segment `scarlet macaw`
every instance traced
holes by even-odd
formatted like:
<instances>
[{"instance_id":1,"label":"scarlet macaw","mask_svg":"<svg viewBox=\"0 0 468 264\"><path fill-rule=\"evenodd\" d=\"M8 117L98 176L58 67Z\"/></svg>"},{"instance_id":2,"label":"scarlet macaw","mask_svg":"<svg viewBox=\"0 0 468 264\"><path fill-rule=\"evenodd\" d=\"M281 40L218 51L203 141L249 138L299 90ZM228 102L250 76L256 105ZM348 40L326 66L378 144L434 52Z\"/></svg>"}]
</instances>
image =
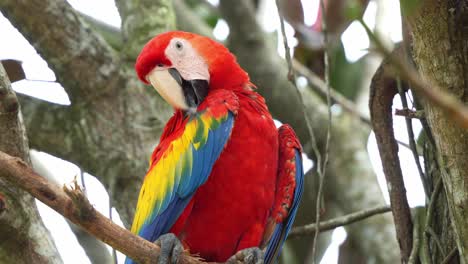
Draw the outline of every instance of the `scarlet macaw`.
<instances>
[{"instance_id":1,"label":"scarlet macaw","mask_svg":"<svg viewBox=\"0 0 468 264\"><path fill-rule=\"evenodd\" d=\"M300 144L290 126L284 125L277 130L263 98L257 93L247 74L238 64L234 56L222 45L208 38L187 32L174 31L158 35L145 45L136 62L136 72L144 83L153 85L163 98L174 107L175 113L165 126L159 144L152 154L149 168L140 191L132 232L150 241L156 241L162 248L160 263L166 263L170 257L174 263L184 248L208 261L223 262L227 260L234 261L239 258L249 259L252 263L273 263L278 255L294 220L303 189L303 174ZM134 263L128 257L125 263ZM264 253L257 248L266 248Z\"/></svg>"}]
</instances>

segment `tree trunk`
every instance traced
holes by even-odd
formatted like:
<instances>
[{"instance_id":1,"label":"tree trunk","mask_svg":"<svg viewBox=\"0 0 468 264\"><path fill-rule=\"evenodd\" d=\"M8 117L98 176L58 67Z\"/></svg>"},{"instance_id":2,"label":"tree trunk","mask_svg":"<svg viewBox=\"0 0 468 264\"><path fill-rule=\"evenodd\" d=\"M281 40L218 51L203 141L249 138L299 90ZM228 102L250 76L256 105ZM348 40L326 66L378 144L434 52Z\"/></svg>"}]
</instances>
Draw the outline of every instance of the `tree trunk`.
<instances>
[{"instance_id":1,"label":"tree trunk","mask_svg":"<svg viewBox=\"0 0 468 264\"><path fill-rule=\"evenodd\" d=\"M468 103L468 10L466 1L451 1L431 0L429 1L421 1L421 5L412 12L408 10L408 19L412 40L412 54L417 67L422 77L431 82L435 83L445 91L451 93L464 103ZM444 252L438 252L436 247L431 247L431 254L434 258L434 263L440 263L453 247L455 240L461 263L468 263L468 132L454 123L443 110L434 106L426 101L422 100L425 115L436 145L430 149L436 153L432 160L433 164L427 166L430 170L433 187L441 175L445 191L440 192L441 197L436 203L436 208L432 216L432 227L438 236ZM456 258L452 258L451 262L456 262ZM426 154L426 159L430 158Z\"/></svg>"},{"instance_id":2,"label":"tree trunk","mask_svg":"<svg viewBox=\"0 0 468 264\"><path fill-rule=\"evenodd\" d=\"M0 263L16 263L20 264L37 263L63 263L49 232L44 225L39 214L33 197L28 194L24 191L12 186L0 178ZM0 150L12 155L20 158L30 164L28 145L19 105L16 96L11 88L10 83L2 65L0 65Z\"/></svg>"}]
</instances>

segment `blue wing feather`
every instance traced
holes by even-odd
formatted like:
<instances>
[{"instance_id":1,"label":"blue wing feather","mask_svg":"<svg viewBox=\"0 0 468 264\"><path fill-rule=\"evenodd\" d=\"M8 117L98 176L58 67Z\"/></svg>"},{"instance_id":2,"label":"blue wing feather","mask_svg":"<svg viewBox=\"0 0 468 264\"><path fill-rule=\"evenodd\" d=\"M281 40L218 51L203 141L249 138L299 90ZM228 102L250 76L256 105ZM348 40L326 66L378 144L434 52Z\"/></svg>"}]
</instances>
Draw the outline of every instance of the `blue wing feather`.
<instances>
[{"instance_id":1,"label":"blue wing feather","mask_svg":"<svg viewBox=\"0 0 468 264\"><path fill-rule=\"evenodd\" d=\"M188 150L183 153L174 167L168 168L169 164L162 164L165 170L169 170L169 176L173 178L174 183L173 186L166 182L167 187L165 198L157 200L150 216L144 222L137 232L142 237L150 241L154 241L163 234L167 233L176 221L190 201L194 194L197 188L206 182L215 162L219 157L226 144L230 137L233 128L235 116L232 112L227 111L225 116L220 119L214 121L212 127L207 128L201 119L201 115L192 117L192 119L197 119L196 133L203 133L204 129L208 129L207 136L203 137L197 134L192 138ZM124 263L129 264L135 263L128 257ZM186 138L181 140L190 140ZM160 186L158 188L165 188Z\"/></svg>"}]
</instances>

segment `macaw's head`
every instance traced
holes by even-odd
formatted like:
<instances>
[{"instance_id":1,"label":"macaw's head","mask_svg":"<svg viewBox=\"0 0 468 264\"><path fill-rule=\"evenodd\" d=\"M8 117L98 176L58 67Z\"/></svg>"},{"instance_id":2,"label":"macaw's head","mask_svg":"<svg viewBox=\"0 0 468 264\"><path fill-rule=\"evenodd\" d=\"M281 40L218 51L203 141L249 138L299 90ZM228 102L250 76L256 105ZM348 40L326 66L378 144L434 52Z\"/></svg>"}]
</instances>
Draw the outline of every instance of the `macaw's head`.
<instances>
[{"instance_id":1,"label":"macaw's head","mask_svg":"<svg viewBox=\"0 0 468 264\"><path fill-rule=\"evenodd\" d=\"M246 89L250 84L248 74L240 68L234 56L222 45L206 37L187 32L173 31L158 35L146 44L137 59L135 67L138 76L144 83L153 85L163 98L176 109L193 112L210 92L215 89Z\"/></svg>"}]
</instances>

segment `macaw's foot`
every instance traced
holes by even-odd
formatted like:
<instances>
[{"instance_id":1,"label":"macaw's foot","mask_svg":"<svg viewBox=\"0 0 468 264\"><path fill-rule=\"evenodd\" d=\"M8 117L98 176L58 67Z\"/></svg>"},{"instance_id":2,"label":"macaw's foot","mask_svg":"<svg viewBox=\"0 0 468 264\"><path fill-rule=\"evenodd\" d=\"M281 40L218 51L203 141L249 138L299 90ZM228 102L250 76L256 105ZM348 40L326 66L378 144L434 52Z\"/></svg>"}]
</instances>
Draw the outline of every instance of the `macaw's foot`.
<instances>
[{"instance_id":1,"label":"macaw's foot","mask_svg":"<svg viewBox=\"0 0 468 264\"><path fill-rule=\"evenodd\" d=\"M226 263L229 264L236 264L240 263L249 264L263 264L264 262L264 253L260 248L256 247L251 247L253 248L247 248L239 251L234 255L229 258Z\"/></svg>"},{"instance_id":2,"label":"macaw's foot","mask_svg":"<svg viewBox=\"0 0 468 264\"><path fill-rule=\"evenodd\" d=\"M172 233L166 233L168 234L161 235L154 243L158 245L161 249L158 264L170 264L168 263L176 264L184 249L182 244L178 238Z\"/></svg>"}]
</instances>

